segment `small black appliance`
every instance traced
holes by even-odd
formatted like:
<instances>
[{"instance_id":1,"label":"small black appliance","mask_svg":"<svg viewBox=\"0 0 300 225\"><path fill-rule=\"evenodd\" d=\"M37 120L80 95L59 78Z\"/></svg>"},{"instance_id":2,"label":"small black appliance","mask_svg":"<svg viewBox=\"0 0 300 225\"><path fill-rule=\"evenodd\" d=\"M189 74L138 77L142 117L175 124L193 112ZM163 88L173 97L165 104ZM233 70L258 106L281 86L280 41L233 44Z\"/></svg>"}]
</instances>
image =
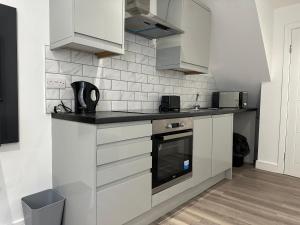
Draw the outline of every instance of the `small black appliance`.
<instances>
[{"instance_id":1,"label":"small black appliance","mask_svg":"<svg viewBox=\"0 0 300 225\"><path fill-rule=\"evenodd\" d=\"M91 113L95 112L96 107L100 97L100 94L98 88L94 85L88 82L82 81L76 81L78 82L73 82L71 85L73 89L74 93L75 101L75 113Z\"/></svg>"},{"instance_id":2,"label":"small black appliance","mask_svg":"<svg viewBox=\"0 0 300 225\"><path fill-rule=\"evenodd\" d=\"M159 111L162 112L180 112L180 96L162 96L161 99L161 104L159 108Z\"/></svg>"}]
</instances>

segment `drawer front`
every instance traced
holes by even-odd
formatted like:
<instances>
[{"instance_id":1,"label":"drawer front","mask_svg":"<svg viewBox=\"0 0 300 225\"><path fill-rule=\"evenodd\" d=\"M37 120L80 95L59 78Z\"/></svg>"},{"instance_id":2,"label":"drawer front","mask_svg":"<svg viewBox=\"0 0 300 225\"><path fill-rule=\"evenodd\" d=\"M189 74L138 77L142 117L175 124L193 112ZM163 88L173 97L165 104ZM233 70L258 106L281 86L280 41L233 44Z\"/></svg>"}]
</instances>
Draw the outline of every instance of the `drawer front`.
<instances>
[{"instance_id":1,"label":"drawer front","mask_svg":"<svg viewBox=\"0 0 300 225\"><path fill-rule=\"evenodd\" d=\"M147 170L150 170L152 166L152 158L149 154L149 156L145 156L138 158L122 161L106 166L98 167L97 170L97 187L101 186L120 180Z\"/></svg>"},{"instance_id":2,"label":"drawer front","mask_svg":"<svg viewBox=\"0 0 300 225\"><path fill-rule=\"evenodd\" d=\"M152 124L139 124L137 125L125 126L121 127L103 128L98 129L97 132L97 144L104 144L133 139L145 137L148 137L152 135Z\"/></svg>"},{"instance_id":3,"label":"drawer front","mask_svg":"<svg viewBox=\"0 0 300 225\"><path fill-rule=\"evenodd\" d=\"M151 198L152 194L151 189L151 174L147 172L147 174L131 179L123 183L115 185L106 189L97 192L97 225L121 225L129 221L138 216L151 209Z\"/></svg>"},{"instance_id":4,"label":"drawer front","mask_svg":"<svg viewBox=\"0 0 300 225\"><path fill-rule=\"evenodd\" d=\"M152 152L152 141L150 140L144 139L140 139L138 140L133 140L122 142L115 143L107 145L102 145L98 147L97 152L97 165L101 165L121 160L125 159L130 158Z\"/></svg>"}]
</instances>

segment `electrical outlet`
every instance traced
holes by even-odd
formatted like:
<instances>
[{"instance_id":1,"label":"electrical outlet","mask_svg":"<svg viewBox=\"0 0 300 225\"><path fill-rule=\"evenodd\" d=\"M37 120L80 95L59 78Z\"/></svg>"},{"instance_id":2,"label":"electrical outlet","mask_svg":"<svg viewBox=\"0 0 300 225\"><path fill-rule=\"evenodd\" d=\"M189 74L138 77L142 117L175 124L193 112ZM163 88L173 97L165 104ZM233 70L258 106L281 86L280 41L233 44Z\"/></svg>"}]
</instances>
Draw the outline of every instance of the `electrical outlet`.
<instances>
[{"instance_id":1,"label":"electrical outlet","mask_svg":"<svg viewBox=\"0 0 300 225\"><path fill-rule=\"evenodd\" d=\"M58 88L66 88L66 80L63 78L54 77L52 78L53 77L48 77L46 80L46 87L50 89L53 88L51 89Z\"/></svg>"}]
</instances>

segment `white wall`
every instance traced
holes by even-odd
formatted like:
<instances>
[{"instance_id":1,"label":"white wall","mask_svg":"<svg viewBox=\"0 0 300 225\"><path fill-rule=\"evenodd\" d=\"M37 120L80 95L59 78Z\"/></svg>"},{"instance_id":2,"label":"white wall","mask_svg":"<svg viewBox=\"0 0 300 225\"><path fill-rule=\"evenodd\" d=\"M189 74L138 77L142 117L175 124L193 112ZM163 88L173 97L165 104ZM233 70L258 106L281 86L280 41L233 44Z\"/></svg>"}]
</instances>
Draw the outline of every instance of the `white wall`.
<instances>
[{"instance_id":1,"label":"white wall","mask_svg":"<svg viewBox=\"0 0 300 225\"><path fill-rule=\"evenodd\" d=\"M273 17L274 13L273 2L275 0L255 0L260 26L264 44L266 57L267 58L268 66L269 70L271 67L272 60L273 34Z\"/></svg>"},{"instance_id":2,"label":"white wall","mask_svg":"<svg viewBox=\"0 0 300 225\"><path fill-rule=\"evenodd\" d=\"M2 145L0 150L0 225L6 225L17 224L18 220L23 218L20 201L20 197L48 188L52 186L51 177L51 125L50 116L45 114L44 99L44 45L49 43L48 36L48 0L0 0L0 3L9 5L17 8L18 14L18 41L19 95L20 144Z\"/></svg>"},{"instance_id":3,"label":"white wall","mask_svg":"<svg viewBox=\"0 0 300 225\"><path fill-rule=\"evenodd\" d=\"M273 77L272 82L264 83L262 85L261 102L260 123L259 146L257 168L269 170L270 171L282 173L284 167L283 160L284 146L280 140L284 140L284 136L280 135L281 117L281 105L287 102L281 100L281 95L283 72L283 66L284 58L283 54L284 50L284 46L285 26L288 24L299 21L300 23L300 4L277 9L274 14L274 33L272 57L272 67L271 72Z\"/></svg>"},{"instance_id":4,"label":"white wall","mask_svg":"<svg viewBox=\"0 0 300 225\"><path fill-rule=\"evenodd\" d=\"M201 0L212 10L212 31L211 46L210 69L210 73L214 75L216 80L217 88L221 90L244 90L249 92L249 106L257 106L259 101L261 82L270 80L267 60L256 7L254 0Z\"/></svg>"}]
</instances>

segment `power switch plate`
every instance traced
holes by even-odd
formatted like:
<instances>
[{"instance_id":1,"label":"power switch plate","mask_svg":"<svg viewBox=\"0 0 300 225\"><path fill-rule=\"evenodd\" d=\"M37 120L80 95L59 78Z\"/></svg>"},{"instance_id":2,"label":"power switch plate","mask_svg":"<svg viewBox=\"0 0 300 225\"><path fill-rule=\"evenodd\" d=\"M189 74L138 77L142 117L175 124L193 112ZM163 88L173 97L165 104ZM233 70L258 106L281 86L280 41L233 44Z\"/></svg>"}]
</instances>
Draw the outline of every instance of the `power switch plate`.
<instances>
[{"instance_id":1,"label":"power switch plate","mask_svg":"<svg viewBox=\"0 0 300 225\"><path fill-rule=\"evenodd\" d=\"M46 88L52 89L59 88L66 88L66 80L64 78L52 77L54 78L50 77L47 77L46 82Z\"/></svg>"}]
</instances>

